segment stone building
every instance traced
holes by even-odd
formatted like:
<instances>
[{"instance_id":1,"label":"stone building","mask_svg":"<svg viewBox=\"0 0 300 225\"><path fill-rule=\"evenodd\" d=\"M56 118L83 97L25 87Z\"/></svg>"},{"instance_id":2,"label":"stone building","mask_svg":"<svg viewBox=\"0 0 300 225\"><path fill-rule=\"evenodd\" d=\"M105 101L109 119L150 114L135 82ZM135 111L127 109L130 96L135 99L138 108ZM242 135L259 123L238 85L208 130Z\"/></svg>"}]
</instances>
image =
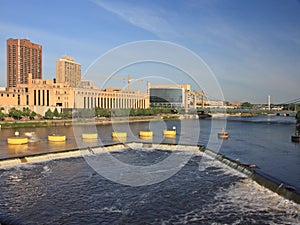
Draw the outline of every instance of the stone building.
<instances>
[{"instance_id":1,"label":"stone building","mask_svg":"<svg viewBox=\"0 0 300 225\"><path fill-rule=\"evenodd\" d=\"M101 108L112 109L141 108L149 108L149 96L139 91L127 90L111 88L100 90L90 81L85 81L77 87L70 86L69 82L63 83L59 83L52 80L32 79L32 75L28 74L28 84L19 84L15 87L11 87L4 91L0 91L0 101L2 109L6 112L11 108L21 109L27 107L36 112L42 115L49 109L53 110L56 108L60 110L64 109L83 108L93 108L97 107Z\"/></svg>"},{"instance_id":2,"label":"stone building","mask_svg":"<svg viewBox=\"0 0 300 225\"><path fill-rule=\"evenodd\" d=\"M43 115L49 109L53 110L56 108L60 111L67 109L99 108L114 109L149 108L149 95L138 91L109 88L100 91L94 84L94 82L81 79L81 65L75 62L74 58L68 56L64 56L60 59L56 61L56 79L50 80L46 80L42 79L42 46L32 43L26 39L7 39L7 89L0 89L0 102L1 110L7 113L10 108L22 109L27 107L39 114Z\"/></svg>"}]
</instances>

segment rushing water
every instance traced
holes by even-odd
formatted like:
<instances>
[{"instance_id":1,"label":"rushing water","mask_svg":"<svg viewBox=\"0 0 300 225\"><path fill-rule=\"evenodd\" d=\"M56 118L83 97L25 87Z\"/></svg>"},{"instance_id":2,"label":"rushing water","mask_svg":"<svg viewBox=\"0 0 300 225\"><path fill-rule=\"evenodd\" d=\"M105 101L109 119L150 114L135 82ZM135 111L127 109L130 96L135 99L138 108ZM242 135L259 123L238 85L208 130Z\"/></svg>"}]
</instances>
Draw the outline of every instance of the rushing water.
<instances>
[{"instance_id":1,"label":"rushing water","mask_svg":"<svg viewBox=\"0 0 300 225\"><path fill-rule=\"evenodd\" d=\"M222 144L220 149L212 149L221 153L233 159L237 159L243 163L251 164L255 164L264 172L300 189L300 144L291 142L291 136L295 130L295 119L292 117L283 117L276 116L272 117L229 117L227 120L227 125L226 129L229 133L230 138L227 140L218 140L216 133L219 131L211 131L211 120L196 120L176 121L170 121L164 122L156 121L136 123L127 124L109 125L98 125L96 128L102 142L83 142L79 136L75 137L73 127L69 126L63 127L19 128L20 133L32 131L39 135L40 141L36 143L29 143L28 145L16 146L7 145L6 138L14 135L15 129L4 129L0 130L0 158L4 158L21 155L31 154L77 148L78 145L83 146L93 146L101 144L108 144L117 143L110 137L113 130L129 131L127 141L143 141L138 138L138 131L150 129L154 132L153 142L158 142L175 143L177 142L189 144L198 144L207 146L209 138L212 144ZM53 133L67 135L67 141L62 143L52 143L47 141L47 136ZM177 126L177 135L176 139L163 139L162 130L167 128L170 129L174 126ZM214 123L223 125L224 121L218 118ZM180 131L181 126L188 127L188 131ZM200 128L199 138L195 136Z\"/></svg>"},{"instance_id":2,"label":"rushing water","mask_svg":"<svg viewBox=\"0 0 300 225\"><path fill-rule=\"evenodd\" d=\"M223 141L223 142L220 152L225 155L233 159L238 159L243 163L256 164L260 170L267 174L285 182L286 182L300 190L300 144L298 143L291 142L291 135L293 135L295 131L295 119L292 117L253 117L251 118L230 118L227 124L227 129L230 135L230 139Z\"/></svg>"},{"instance_id":3,"label":"rushing water","mask_svg":"<svg viewBox=\"0 0 300 225\"><path fill-rule=\"evenodd\" d=\"M15 167L1 170L0 181L1 185L0 202L0 220L4 224L296 224L300 221L299 206L257 185L240 174L215 161L205 161L207 165L204 171L200 165L202 154L198 153L174 176L162 182L146 186L134 187L118 184L105 179L89 167L83 158L71 158ZM111 153L125 162L129 161L133 164L146 164L150 161L154 163L168 156L171 152L142 149Z\"/></svg>"},{"instance_id":4,"label":"rushing water","mask_svg":"<svg viewBox=\"0 0 300 225\"><path fill-rule=\"evenodd\" d=\"M108 180L97 173L81 157L56 160L1 169L0 182L0 221L4 224L185 224L300 224L299 205L290 202L248 180L242 175L229 169L216 161L202 161L202 154L198 153L175 175L165 181L148 186L134 187L119 184ZM194 144L194 135L200 127L199 139L196 144L203 145L222 143L221 149L213 149L233 159L237 159L243 163L256 164L259 171L263 172L293 186L300 191L300 144L291 142L290 138L295 130L295 120L291 117L256 117L248 118L234 117L228 119L226 129L229 133L229 139L221 141L216 135L211 133L211 120L195 120L162 122L156 121L130 124L127 141L140 141L138 137L138 131L149 129L154 131L153 141L158 142ZM74 131L72 127L60 127L58 128L36 128L28 130L37 133L41 141L20 147L6 145L6 138L14 134L14 129L1 129L0 134L0 157L4 158L12 156L76 148L80 138L74 136ZM160 161L169 156L169 151L142 149L133 149L111 153L115 157L132 165L146 165ZM115 129L128 129L125 124L121 124L116 127L109 125L100 125L95 128L101 137L101 142L80 144L87 145L109 144L117 142L111 139L111 132ZM47 142L47 134L58 133L67 135L67 143L53 144ZM178 133L182 132L181 138L177 135L176 139L163 139L162 130L176 125ZM223 119L217 119L215 123L223 125ZM188 132L183 128L183 124L189 128ZM20 129L20 133L29 131L25 129ZM203 163L208 164L202 170Z\"/></svg>"}]
</instances>

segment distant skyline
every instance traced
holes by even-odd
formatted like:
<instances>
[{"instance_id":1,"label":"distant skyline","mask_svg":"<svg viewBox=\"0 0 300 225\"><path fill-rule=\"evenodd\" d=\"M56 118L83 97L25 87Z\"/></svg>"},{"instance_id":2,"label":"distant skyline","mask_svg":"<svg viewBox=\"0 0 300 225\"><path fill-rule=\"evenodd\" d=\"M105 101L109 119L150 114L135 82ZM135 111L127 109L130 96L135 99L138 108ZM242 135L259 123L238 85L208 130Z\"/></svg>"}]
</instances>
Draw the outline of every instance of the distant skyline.
<instances>
[{"instance_id":1,"label":"distant skyline","mask_svg":"<svg viewBox=\"0 0 300 225\"><path fill-rule=\"evenodd\" d=\"M130 0L124 1L92 0L82 0L42 1L36 0L20 1L0 0L0 86L6 86L6 39L11 38L28 38L31 42L43 45L43 79L53 79L55 75L55 62L64 55L73 57L81 64L83 75L92 63L100 56L111 49L130 42L149 40L161 40L175 43L189 49L201 57L214 73L223 91L225 99L231 101L248 101L252 103L267 103L267 96L271 95L271 103L279 103L300 97L300 7L300 2L295 0L251 0L247 1L233 0L181 0L169 1L165 0L143 1Z\"/></svg>"}]
</instances>

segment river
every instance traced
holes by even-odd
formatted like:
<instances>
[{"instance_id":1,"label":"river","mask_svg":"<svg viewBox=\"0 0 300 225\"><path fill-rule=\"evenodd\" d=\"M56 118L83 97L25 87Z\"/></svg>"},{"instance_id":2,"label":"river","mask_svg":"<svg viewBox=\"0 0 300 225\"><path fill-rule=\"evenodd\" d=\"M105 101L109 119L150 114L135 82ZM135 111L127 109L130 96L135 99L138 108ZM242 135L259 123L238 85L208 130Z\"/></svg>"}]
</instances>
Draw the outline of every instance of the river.
<instances>
[{"instance_id":1,"label":"river","mask_svg":"<svg viewBox=\"0 0 300 225\"><path fill-rule=\"evenodd\" d=\"M295 224L300 223L299 206L257 185L240 174L213 160L204 169L200 169L203 156L200 152L192 157L188 162L177 174L162 182L155 184L137 187L119 184L102 177L89 166L82 157L56 160L1 169L0 220L3 224L162 224ZM231 117L227 119L226 129L229 133L229 140L219 140L216 134L211 132L214 127L211 120L161 121L155 121L113 125L101 125L87 129L96 129L101 140L95 143L85 143L74 134L74 127L23 128L19 130L21 134L29 131L37 133L40 141L23 146L7 146L6 138L12 136L16 130L10 129L1 129L0 157L5 158L14 156L76 148L78 145L87 146L116 143L111 137L111 132L115 130L128 131L127 142L139 141L138 131L150 129L154 132L153 142L160 142L204 145L208 147L220 145L220 149L212 149L243 163L256 164L259 170L300 190L300 145L291 141L291 136L295 130L295 119L291 117ZM169 156L169 151L149 151L142 149L135 149L111 153L116 157L132 163L155 163ZM48 143L47 136L54 133L67 135L66 143L58 144ZM170 129L176 125L178 136L174 139L163 139L162 130L166 128ZM214 119L215 127L224 127L224 118ZM195 142L194 136L199 136Z\"/></svg>"}]
</instances>

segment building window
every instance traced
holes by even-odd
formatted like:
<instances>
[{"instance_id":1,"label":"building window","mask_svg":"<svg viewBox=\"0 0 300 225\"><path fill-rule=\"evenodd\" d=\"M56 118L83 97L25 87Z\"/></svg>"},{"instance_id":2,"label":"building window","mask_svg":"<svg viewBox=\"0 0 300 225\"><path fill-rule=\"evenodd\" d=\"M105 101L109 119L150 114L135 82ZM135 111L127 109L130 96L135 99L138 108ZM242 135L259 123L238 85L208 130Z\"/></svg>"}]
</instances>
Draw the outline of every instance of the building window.
<instances>
[{"instance_id":1,"label":"building window","mask_svg":"<svg viewBox=\"0 0 300 225\"><path fill-rule=\"evenodd\" d=\"M47 90L47 106L49 106L49 90Z\"/></svg>"},{"instance_id":2,"label":"building window","mask_svg":"<svg viewBox=\"0 0 300 225\"><path fill-rule=\"evenodd\" d=\"M18 95L18 105L20 105L20 95Z\"/></svg>"},{"instance_id":3,"label":"building window","mask_svg":"<svg viewBox=\"0 0 300 225\"><path fill-rule=\"evenodd\" d=\"M38 105L41 105L41 102L40 99L41 101L40 96L40 90L38 90Z\"/></svg>"},{"instance_id":4,"label":"building window","mask_svg":"<svg viewBox=\"0 0 300 225\"><path fill-rule=\"evenodd\" d=\"M42 90L42 104L44 107L45 103L45 90Z\"/></svg>"},{"instance_id":5,"label":"building window","mask_svg":"<svg viewBox=\"0 0 300 225\"><path fill-rule=\"evenodd\" d=\"M36 90L34 90L34 105L36 105Z\"/></svg>"}]
</instances>

